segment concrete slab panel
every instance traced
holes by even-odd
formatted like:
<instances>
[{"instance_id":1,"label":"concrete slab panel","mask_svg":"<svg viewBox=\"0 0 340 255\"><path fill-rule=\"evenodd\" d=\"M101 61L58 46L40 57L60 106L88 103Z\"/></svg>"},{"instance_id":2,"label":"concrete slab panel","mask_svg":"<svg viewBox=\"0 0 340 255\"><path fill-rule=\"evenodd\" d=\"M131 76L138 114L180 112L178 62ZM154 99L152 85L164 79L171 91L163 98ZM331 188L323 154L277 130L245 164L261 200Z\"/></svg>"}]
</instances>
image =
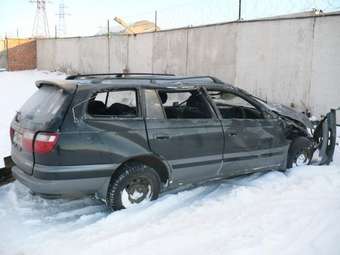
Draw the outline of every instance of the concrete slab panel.
<instances>
[{"instance_id":1,"label":"concrete slab panel","mask_svg":"<svg viewBox=\"0 0 340 255\"><path fill-rule=\"evenodd\" d=\"M109 42L107 37L86 37L88 38L83 38L78 42L79 52L78 58L79 60L79 66L78 70L82 73L104 73L109 72L108 44Z\"/></svg>"},{"instance_id":2,"label":"concrete slab panel","mask_svg":"<svg viewBox=\"0 0 340 255\"><path fill-rule=\"evenodd\" d=\"M325 17L316 19L315 28L315 32L313 52L313 61L311 77L311 91L310 100L312 107L312 111L317 115L325 114L331 108L340 107L340 19L339 15L334 17ZM337 124L340 124L339 119Z\"/></svg>"},{"instance_id":3,"label":"concrete slab panel","mask_svg":"<svg viewBox=\"0 0 340 255\"><path fill-rule=\"evenodd\" d=\"M238 33L236 47L237 56L236 61L236 85L247 90L252 93L269 101L290 105L302 110L306 108L310 108L309 101L309 94L313 41L313 19L298 19L293 20L283 20L241 23L238 27Z\"/></svg>"},{"instance_id":4,"label":"concrete slab panel","mask_svg":"<svg viewBox=\"0 0 340 255\"><path fill-rule=\"evenodd\" d=\"M153 39L154 33L148 33L144 34L130 35L128 39L128 64L127 64L129 72L152 72L152 57Z\"/></svg>"},{"instance_id":5,"label":"concrete slab panel","mask_svg":"<svg viewBox=\"0 0 340 255\"><path fill-rule=\"evenodd\" d=\"M64 72L70 74L79 72L79 44L81 40L82 39L76 38L69 38L65 39L59 39L55 41L55 56L54 58L55 62L56 70Z\"/></svg>"},{"instance_id":6,"label":"concrete slab panel","mask_svg":"<svg viewBox=\"0 0 340 255\"><path fill-rule=\"evenodd\" d=\"M218 77L226 82L233 83L235 79L235 59L236 55L235 48L235 44L237 32L237 24L233 23L228 24L189 29L188 42L188 52L187 73L194 75L212 75Z\"/></svg>"},{"instance_id":7,"label":"concrete slab panel","mask_svg":"<svg viewBox=\"0 0 340 255\"><path fill-rule=\"evenodd\" d=\"M55 62L56 46L57 41L53 39L43 39L41 40L37 40L37 69L40 70L48 70L53 71L59 69Z\"/></svg>"},{"instance_id":8,"label":"concrete slab panel","mask_svg":"<svg viewBox=\"0 0 340 255\"><path fill-rule=\"evenodd\" d=\"M155 33L153 43L153 62L152 60L153 68L153 72L158 73L170 73L178 75L185 75L187 70L186 71L187 55L187 40L188 32L186 28L181 30L177 30L165 32Z\"/></svg>"},{"instance_id":9,"label":"concrete slab panel","mask_svg":"<svg viewBox=\"0 0 340 255\"><path fill-rule=\"evenodd\" d=\"M128 58L127 60L128 49L128 36L126 35L119 35L115 36L112 36L110 40L110 72L123 72L127 67Z\"/></svg>"}]
</instances>

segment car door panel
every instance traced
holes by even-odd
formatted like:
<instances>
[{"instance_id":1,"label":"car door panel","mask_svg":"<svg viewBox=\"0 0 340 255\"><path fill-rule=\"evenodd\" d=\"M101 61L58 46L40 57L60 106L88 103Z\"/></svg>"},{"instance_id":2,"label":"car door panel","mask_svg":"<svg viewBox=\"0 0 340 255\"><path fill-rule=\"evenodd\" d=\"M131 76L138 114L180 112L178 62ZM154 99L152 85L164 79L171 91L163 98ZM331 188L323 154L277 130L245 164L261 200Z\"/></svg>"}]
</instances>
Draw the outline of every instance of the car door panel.
<instances>
[{"instance_id":1,"label":"car door panel","mask_svg":"<svg viewBox=\"0 0 340 255\"><path fill-rule=\"evenodd\" d=\"M274 169L279 169L284 167L288 148L288 142L284 135L284 131L279 119L267 117L250 119L240 117L224 118L220 114L222 126L223 126L225 143L223 155L223 166L219 174L223 176L227 177L249 173L256 171ZM242 97L227 90L216 90L224 93L228 93L238 98L251 105L249 102ZM219 109L211 99L217 111L219 111ZM254 105L253 111L257 109ZM230 100L227 96L225 100Z\"/></svg>"},{"instance_id":2,"label":"car door panel","mask_svg":"<svg viewBox=\"0 0 340 255\"><path fill-rule=\"evenodd\" d=\"M189 183L193 183L216 177L222 165L222 155L224 143L222 128L220 121L213 115L209 105L205 98L197 94L198 90L193 90L200 98L201 102L205 102L207 112L211 111L211 118L187 118L183 115L174 119L172 115L167 118L167 114L163 106L167 101L167 105L170 109L168 98L169 99L168 95L160 96L155 90L145 90L146 114L146 123L149 145L151 150L160 157L167 161L172 169L172 185L176 185ZM179 93L177 96L183 100L182 94L176 90L171 93ZM162 97L167 99L161 101ZM174 98L172 94L169 98ZM176 113L176 110L170 113ZM184 93L188 91L181 91Z\"/></svg>"},{"instance_id":3,"label":"car door panel","mask_svg":"<svg viewBox=\"0 0 340 255\"><path fill-rule=\"evenodd\" d=\"M223 138L222 130L220 122L216 119L194 120L157 120L147 119L146 122L150 147L152 151L161 157L167 160L172 169L173 175L174 183L190 183L215 177L220 169L222 162Z\"/></svg>"}]
</instances>

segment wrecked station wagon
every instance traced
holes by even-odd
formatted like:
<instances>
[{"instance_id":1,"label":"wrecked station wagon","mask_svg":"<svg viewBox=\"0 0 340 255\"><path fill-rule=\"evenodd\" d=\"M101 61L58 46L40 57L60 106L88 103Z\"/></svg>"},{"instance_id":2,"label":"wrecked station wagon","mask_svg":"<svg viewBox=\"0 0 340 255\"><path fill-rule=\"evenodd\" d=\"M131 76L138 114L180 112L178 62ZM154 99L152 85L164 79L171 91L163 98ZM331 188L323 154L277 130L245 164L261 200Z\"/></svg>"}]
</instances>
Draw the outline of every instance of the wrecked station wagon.
<instances>
[{"instance_id":1,"label":"wrecked station wagon","mask_svg":"<svg viewBox=\"0 0 340 255\"><path fill-rule=\"evenodd\" d=\"M233 177L260 171L275 170L284 170L295 165L320 164L327 164L332 161L336 136L335 109L328 113L318 126L314 126L305 115L282 105L272 105L239 88L225 83L211 76L178 76L158 74L142 74L117 73L107 74L74 75L58 81L45 80L36 82L38 89L16 114L11 124L12 158L15 164L12 169L14 177L35 193L45 196L66 196L95 194L104 201L110 209L117 210L129 207L147 200L154 200L163 192L190 185L200 184L207 181Z\"/></svg>"}]
</instances>

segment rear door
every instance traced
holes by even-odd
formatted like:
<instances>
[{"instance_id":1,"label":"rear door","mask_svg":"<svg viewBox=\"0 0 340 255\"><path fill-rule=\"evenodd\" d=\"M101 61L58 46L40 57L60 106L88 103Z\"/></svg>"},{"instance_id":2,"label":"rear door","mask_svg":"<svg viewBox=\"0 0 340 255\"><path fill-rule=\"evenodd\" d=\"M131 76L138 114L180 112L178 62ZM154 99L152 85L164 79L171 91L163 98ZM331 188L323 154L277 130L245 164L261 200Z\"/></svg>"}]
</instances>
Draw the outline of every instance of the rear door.
<instances>
[{"instance_id":1,"label":"rear door","mask_svg":"<svg viewBox=\"0 0 340 255\"><path fill-rule=\"evenodd\" d=\"M68 97L67 93L61 89L55 86L42 86L29 98L17 113L11 124L11 131L12 149L11 156L16 165L28 174L32 174L34 164L33 143L34 137L37 131L55 131L59 126L63 117L65 107L65 103Z\"/></svg>"},{"instance_id":2,"label":"rear door","mask_svg":"<svg viewBox=\"0 0 340 255\"><path fill-rule=\"evenodd\" d=\"M144 120L141 116L139 94L139 90L132 88L117 88L98 92L93 95L87 104L86 114L83 119L82 130L78 129L80 132L76 134L67 134L68 137L78 137L76 144L80 147L75 149L74 144L67 149L67 154L75 158L81 159L82 164L114 164L118 165L133 156L142 155L148 152L148 146Z\"/></svg>"},{"instance_id":3,"label":"rear door","mask_svg":"<svg viewBox=\"0 0 340 255\"><path fill-rule=\"evenodd\" d=\"M285 137L283 128L279 119L268 116L255 104L243 95L226 90L208 90L209 96L220 115L224 131L225 145L223 155L223 165L220 174L227 177L235 175L239 175L262 170L279 169L284 167L288 148L288 142Z\"/></svg>"},{"instance_id":4,"label":"rear door","mask_svg":"<svg viewBox=\"0 0 340 255\"><path fill-rule=\"evenodd\" d=\"M214 114L207 101L200 90L169 90L157 91L151 90L145 90L146 112L146 123L150 147L152 151L168 162L173 170L172 175L175 184L191 183L215 177L220 169L222 163L223 137L221 124Z\"/></svg>"}]
</instances>

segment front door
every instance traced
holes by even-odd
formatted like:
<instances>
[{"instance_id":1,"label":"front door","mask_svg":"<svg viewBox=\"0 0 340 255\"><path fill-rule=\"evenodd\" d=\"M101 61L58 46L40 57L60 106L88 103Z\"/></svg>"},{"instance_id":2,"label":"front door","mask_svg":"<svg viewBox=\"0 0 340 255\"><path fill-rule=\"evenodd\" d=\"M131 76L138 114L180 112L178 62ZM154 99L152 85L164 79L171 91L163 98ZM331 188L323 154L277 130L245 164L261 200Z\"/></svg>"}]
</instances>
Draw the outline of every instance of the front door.
<instances>
[{"instance_id":1,"label":"front door","mask_svg":"<svg viewBox=\"0 0 340 255\"><path fill-rule=\"evenodd\" d=\"M167 90L157 91L151 90L145 90L146 114L146 123L150 147L152 151L167 161L171 167L174 184L181 184L197 182L211 178L216 177L222 165L223 137L222 127L220 122L213 113L212 109L200 90Z\"/></svg>"},{"instance_id":2,"label":"front door","mask_svg":"<svg viewBox=\"0 0 340 255\"><path fill-rule=\"evenodd\" d=\"M227 177L249 173L256 171L284 168L288 147L288 142L284 135L283 128L280 123L279 119L267 117L258 106L245 97L225 90L209 90L208 93L210 98L219 112L223 127L225 140L225 144L223 156L223 165L220 174Z\"/></svg>"}]
</instances>

